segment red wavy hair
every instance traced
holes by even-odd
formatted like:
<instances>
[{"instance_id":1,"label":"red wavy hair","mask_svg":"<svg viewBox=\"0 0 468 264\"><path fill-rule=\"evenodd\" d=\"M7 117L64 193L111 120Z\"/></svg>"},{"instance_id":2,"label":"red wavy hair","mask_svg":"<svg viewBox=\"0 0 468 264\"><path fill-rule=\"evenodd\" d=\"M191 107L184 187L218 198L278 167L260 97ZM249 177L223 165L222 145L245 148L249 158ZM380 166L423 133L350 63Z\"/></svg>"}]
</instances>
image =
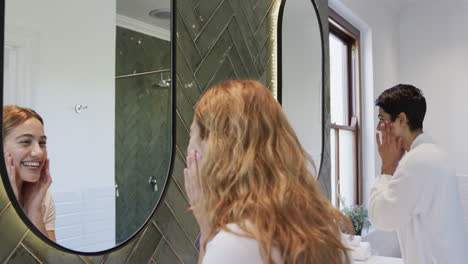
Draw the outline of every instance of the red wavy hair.
<instances>
[{"instance_id":1,"label":"red wavy hair","mask_svg":"<svg viewBox=\"0 0 468 264\"><path fill-rule=\"evenodd\" d=\"M256 81L246 81L229 81L221 83L207 90L196 106L195 119L201 130L201 137L208 140L208 151L204 155L201 174L201 184L204 196L200 204L205 207L211 232L208 236L208 241L220 230L230 231L225 226L230 223L236 223L259 243L263 257L267 263L272 263L272 249L277 248L281 254L284 263L350 263L347 249L341 241L341 226L350 227L350 221L325 198L306 163L311 162L298 140L279 104L265 86Z\"/></svg>"},{"instance_id":2,"label":"red wavy hair","mask_svg":"<svg viewBox=\"0 0 468 264\"><path fill-rule=\"evenodd\" d=\"M31 118L35 118L39 120L42 125L44 125L43 119L37 112L32 109L18 106L14 105L7 105L3 107L3 119L2 128L3 138L14 128L20 125L26 121Z\"/></svg>"}]
</instances>

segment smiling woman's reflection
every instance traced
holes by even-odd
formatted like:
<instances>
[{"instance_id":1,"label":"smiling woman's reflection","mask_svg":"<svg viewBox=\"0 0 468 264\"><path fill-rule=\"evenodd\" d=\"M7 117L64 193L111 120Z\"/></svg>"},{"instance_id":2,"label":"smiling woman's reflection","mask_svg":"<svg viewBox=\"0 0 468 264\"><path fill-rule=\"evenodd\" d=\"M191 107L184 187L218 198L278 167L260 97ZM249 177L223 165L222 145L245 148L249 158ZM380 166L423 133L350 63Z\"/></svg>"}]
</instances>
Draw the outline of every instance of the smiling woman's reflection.
<instances>
[{"instance_id":1,"label":"smiling woman's reflection","mask_svg":"<svg viewBox=\"0 0 468 264\"><path fill-rule=\"evenodd\" d=\"M31 221L40 231L48 236L51 240L55 241L55 207L54 202L48 190L52 182L49 170L49 162L47 154L46 142L47 138L44 133L43 120L40 115L33 110L12 105L3 106L3 135L4 153L5 161L11 185L16 197Z\"/></svg>"}]
</instances>

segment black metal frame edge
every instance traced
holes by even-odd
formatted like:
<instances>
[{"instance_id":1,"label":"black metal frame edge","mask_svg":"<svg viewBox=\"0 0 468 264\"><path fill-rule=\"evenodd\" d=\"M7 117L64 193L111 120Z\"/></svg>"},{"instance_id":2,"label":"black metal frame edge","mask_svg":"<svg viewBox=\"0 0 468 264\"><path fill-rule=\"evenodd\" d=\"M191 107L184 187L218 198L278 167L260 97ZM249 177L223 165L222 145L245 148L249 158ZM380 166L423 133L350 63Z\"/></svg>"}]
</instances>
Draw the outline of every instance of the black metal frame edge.
<instances>
[{"instance_id":1,"label":"black metal frame edge","mask_svg":"<svg viewBox=\"0 0 468 264\"><path fill-rule=\"evenodd\" d=\"M132 241L139 233L143 231L153 217L167 193L167 186L173 171L176 146L176 119L176 91L175 93L176 85L176 21L177 7L176 0L171 0L171 7L171 70L172 86L171 93L172 107L171 105L172 115L171 122L172 132L170 136L172 145L171 150L170 163L168 169L168 176L164 182L163 191L152 212L141 227L132 235L126 240L112 248L105 250L93 252L82 252L67 248L52 241L36 228L25 214L21 206L17 201L12 188L7 174L6 165L4 159L0 157L0 171L2 180L9 199L16 212L30 231L31 231L44 242L50 246L58 250L77 255L86 256L94 256L105 255L117 251ZM5 0L0 0L2 17L0 24L2 31L1 38L1 42L5 44ZM2 62L0 66L1 71L0 76L0 101L3 105L3 75L4 67L3 63L4 59L4 48L2 48L0 54L0 59ZM3 140L0 140L0 147L3 153ZM3 118L3 107L1 107L0 108L0 114ZM0 129L2 132L3 127L2 121L0 124Z\"/></svg>"},{"instance_id":2,"label":"black metal frame edge","mask_svg":"<svg viewBox=\"0 0 468 264\"><path fill-rule=\"evenodd\" d=\"M282 52L282 34L283 16L286 0L283 0L280 5L278 14L277 31L277 99L281 106L282 104Z\"/></svg>"},{"instance_id":3,"label":"black metal frame edge","mask_svg":"<svg viewBox=\"0 0 468 264\"><path fill-rule=\"evenodd\" d=\"M323 30L323 26L317 4L314 0L310 0L313 6L315 11L316 17L318 21L320 33L322 50L321 49L322 57L322 96L322 145L320 165L316 179L318 181L320 177L321 173L322 166L324 159L324 155L325 145L324 143L326 126L324 122L325 122L325 95L324 91L325 85L325 46ZM278 15L277 34L277 72L277 98L279 103L282 104L282 30L284 7L287 0L283 0L280 6Z\"/></svg>"}]
</instances>

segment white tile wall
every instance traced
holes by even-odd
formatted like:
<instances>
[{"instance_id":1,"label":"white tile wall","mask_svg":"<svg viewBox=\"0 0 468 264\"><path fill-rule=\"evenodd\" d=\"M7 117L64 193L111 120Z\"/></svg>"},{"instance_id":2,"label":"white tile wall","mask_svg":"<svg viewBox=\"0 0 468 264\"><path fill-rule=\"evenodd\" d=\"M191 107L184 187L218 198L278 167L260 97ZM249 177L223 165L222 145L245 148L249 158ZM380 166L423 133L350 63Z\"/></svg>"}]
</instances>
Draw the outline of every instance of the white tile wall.
<instances>
[{"instance_id":1,"label":"white tile wall","mask_svg":"<svg viewBox=\"0 0 468 264\"><path fill-rule=\"evenodd\" d=\"M466 229L468 230L468 175L458 175L459 184L461 200L464 210L464 220Z\"/></svg>"},{"instance_id":2,"label":"white tile wall","mask_svg":"<svg viewBox=\"0 0 468 264\"><path fill-rule=\"evenodd\" d=\"M62 245L68 248L81 251L97 251L107 249L115 245L115 201L114 186L111 187L91 188L78 192L52 192L56 208L56 235L58 244Z\"/></svg>"}]
</instances>

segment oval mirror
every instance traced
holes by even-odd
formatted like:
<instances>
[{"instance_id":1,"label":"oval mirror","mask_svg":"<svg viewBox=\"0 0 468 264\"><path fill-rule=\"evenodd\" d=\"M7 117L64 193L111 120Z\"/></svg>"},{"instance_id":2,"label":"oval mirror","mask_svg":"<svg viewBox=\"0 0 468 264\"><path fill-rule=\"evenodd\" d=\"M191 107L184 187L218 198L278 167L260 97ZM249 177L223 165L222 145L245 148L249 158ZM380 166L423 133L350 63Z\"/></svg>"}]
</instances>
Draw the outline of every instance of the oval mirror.
<instances>
[{"instance_id":1,"label":"oval mirror","mask_svg":"<svg viewBox=\"0 0 468 264\"><path fill-rule=\"evenodd\" d=\"M19 215L34 232L49 244L69 252L81 254L99 254L120 247L140 230L152 215L165 189L171 166L174 141L173 136L175 107L173 93L173 35L171 28L172 0L82 0L78 1L32 0L5 0L3 111L3 148L6 163L2 163L2 177L6 189ZM42 118L42 124L35 112Z\"/></svg>"},{"instance_id":2,"label":"oval mirror","mask_svg":"<svg viewBox=\"0 0 468 264\"><path fill-rule=\"evenodd\" d=\"M314 162L316 173L318 175L321 165L323 146L324 123L323 114L324 101L323 94L323 63L324 59L323 52L323 38L320 25L318 11L314 1L308 0L283 0L279 9L278 24L278 86L280 102L304 149L310 156Z\"/></svg>"}]
</instances>

